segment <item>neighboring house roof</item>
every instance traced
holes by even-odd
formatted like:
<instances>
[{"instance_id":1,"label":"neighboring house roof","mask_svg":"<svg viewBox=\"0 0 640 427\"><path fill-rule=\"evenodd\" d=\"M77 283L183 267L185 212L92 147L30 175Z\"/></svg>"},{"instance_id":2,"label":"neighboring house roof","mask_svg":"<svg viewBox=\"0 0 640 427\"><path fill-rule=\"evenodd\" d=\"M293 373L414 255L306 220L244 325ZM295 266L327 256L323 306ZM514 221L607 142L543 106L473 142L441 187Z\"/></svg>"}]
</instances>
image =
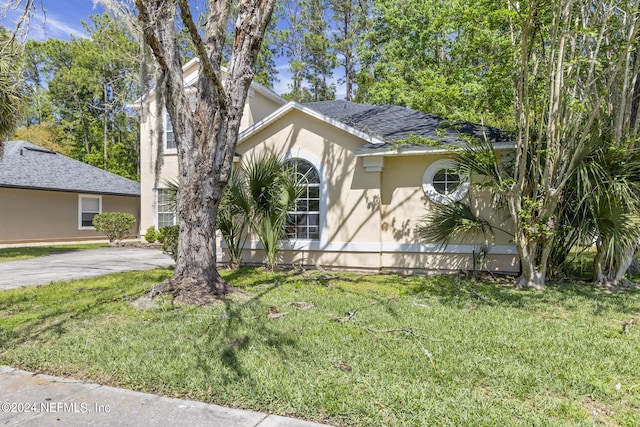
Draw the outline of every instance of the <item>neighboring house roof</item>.
<instances>
[{"instance_id":1,"label":"neighboring house roof","mask_svg":"<svg viewBox=\"0 0 640 427\"><path fill-rule=\"evenodd\" d=\"M403 107L390 105L377 106L362 104L357 104L342 100L305 103L304 106L310 108L384 141L385 144L366 145L362 148L387 149L392 146L407 147L417 146L406 139L413 136L423 138L433 142L434 147L439 145L443 148L452 147L464 144L469 137L485 139L493 143L508 142L513 142L513 137L502 130L493 127L465 122L454 122L429 114Z\"/></svg>"},{"instance_id":2,"label":"neighboring house roof","mask_svg":"<svg viewBox=\"0 0 640 427\"><path fill-rule=\"evenodd\" d=\"M61 191L95 194L133 196L140 196L140 184L136 182L120 176L70 158L25 141L9 141L4 143L4 153L0 160L0 187Z\"/></svg>"}]
</instances>

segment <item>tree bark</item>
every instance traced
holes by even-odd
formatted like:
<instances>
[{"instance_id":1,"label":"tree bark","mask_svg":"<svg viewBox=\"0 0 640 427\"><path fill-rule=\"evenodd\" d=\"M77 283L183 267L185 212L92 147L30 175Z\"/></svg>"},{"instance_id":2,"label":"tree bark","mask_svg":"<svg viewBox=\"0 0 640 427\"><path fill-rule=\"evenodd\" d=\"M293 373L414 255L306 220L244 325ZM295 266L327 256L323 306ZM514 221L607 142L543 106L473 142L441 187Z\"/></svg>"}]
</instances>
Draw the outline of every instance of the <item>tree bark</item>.
<instances>
[{"instance_id":1,"label":"tree bark","mask_svg":"<svg viewBox=\"0 0 640 427\"><path fill-rule=\"evenodd\" d=\"M255 64L262 40L272 13L275 0L241 0L236 8L235 39L224 86L221 75L222 49L226 35L226 26L232 3L209 1L210 10L202 38L195 24L187 0L176 0L183 22L189 31L200 59L195 112L190 112L184 91L182 69L175 27L177 8L167 8L161 0L134 0L143 24L144 37L164 74L164 95L167 111L172 122L177 145L179 170L178 215L180 229L177 260L173 276L158 287L158 291L172 295L187 303L206 304L232 291L232 287L221 278L216 267L216 219L219 204L231 173L232 162L247 94L253 78Z\"/></svg>"}]
</instances>

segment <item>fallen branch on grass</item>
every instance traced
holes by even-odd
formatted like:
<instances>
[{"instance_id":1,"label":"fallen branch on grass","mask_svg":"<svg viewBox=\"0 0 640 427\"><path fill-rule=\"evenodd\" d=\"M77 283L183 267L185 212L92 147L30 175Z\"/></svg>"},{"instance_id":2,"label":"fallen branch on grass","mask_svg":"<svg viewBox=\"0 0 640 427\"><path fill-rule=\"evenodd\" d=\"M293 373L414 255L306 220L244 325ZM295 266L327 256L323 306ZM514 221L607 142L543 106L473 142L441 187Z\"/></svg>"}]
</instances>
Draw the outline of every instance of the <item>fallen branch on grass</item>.
<instances>
[{"instance_id":1,"label":"fallen branch on grass","mask_svg":"<svg viewBox=\"0 0 640 427\"><path fill-rule=\"evenodd\" d=\"M436 341L443 341L440 339L436 339L417 332L415 331L421 331L425 332L428 331L427 329L411 327L398 328L394 329L381 329L383 330L375 329L365 326L360 328L364 330L375 335L382 334L388 334L401 333L407 336L412 336L431 340Z\"/></svg>"},{"instance_id":2,"label":"fallen branch on grass","mask_svg":"<svg viewBox=\"0 0 640 427\"><path fill-rule=\"evenodd\" d=\"M341 323L345 323L349 321L355 317L359 311L355 310L357 311L349 312L345 312L346 316L341 318L339 318L333 315L330 315L334 321Z\"/></svg>"},{"instance_id":3,"label":"fallen branch on grass","mask_svg":"<svg viewBox=\"0 0 640 427\"><path fill-rule=\"evenodd\" d=\"M377 304L377 302L374 302L370 304L351 311L345 312L346 316L341 318L338 317L333 315L330 315L334 321L341 323L345 323L351 320L357 315L359 311Z\"/></svg>"},{"instance_id":4,"label":"fallen branch on grass","mask_svg":"<svg viewBox=\"0 0 640 427\"><path fill-rule=\"evenodd\" d=\"M300 275L306 279L312 281L325 281L338 280L342 281L353 282L354 280L350 278L333 274L329 272L321 266L316 264L314 268L322 274L313 275L308 273L306 269L300 264L294 264L293 267L296 273Z\"/></svg>"}]
</instances>

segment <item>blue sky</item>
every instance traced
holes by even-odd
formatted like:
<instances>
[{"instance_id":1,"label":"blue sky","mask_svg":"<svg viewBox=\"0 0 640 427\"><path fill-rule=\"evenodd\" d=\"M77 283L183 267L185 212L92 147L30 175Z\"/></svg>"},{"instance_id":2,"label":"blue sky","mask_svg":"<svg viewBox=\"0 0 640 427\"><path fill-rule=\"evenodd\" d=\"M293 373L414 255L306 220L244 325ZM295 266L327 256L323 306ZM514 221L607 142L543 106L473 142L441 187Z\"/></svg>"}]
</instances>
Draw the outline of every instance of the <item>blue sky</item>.
<instances>
[{"instance_id":1,"label":"blue sky","mask_svg":"<svg viewBox=\"0 0 640 427\"><path fill-rule=\"evenodd\" d=\"M91 14L100 14L105 10L99 5L94 7L93 0L35 0L36 7L32 16L29 28L28 38L36 40L44 40L48 38L56 38L65 40L69 40L71 36L78 37L83 37L87 35L82 26L81 21L88 21ZM0 20L0 24L9 29L15 28L15 22L19 15L19 11L9 11L6 17ZM23 3L19 7L23 7Z\"/></svg>"},{"instance_id":2,"label":"blue sky","mask_svg":"<svg viewBox=\"0 0 640 427\"><path fill-rule=\"evenodd\" d=\"M54 38L68 40L72 37L85 37L87 34L80 21L89 21L90 14L101 14L106 10L100 5L94 5L94 0L35 0L36 8L31 18L28 35L28 39L39 40L44 40L48 38ZM275 92L281 94L289 91L288 80L287 62L285 58L279 58L276 65L278 70L278 81L273 83ZM0 19L0 24L11 30L15 27L15 21L20 15L20 9L7 12L6 17ZM344 98L344 85L337 85L337 99ZM334 82L339 73L334 73ZM5 6L0 5L0 11ZM24 6L20 4L19 8Z\"/></svg>"}]
</instances>

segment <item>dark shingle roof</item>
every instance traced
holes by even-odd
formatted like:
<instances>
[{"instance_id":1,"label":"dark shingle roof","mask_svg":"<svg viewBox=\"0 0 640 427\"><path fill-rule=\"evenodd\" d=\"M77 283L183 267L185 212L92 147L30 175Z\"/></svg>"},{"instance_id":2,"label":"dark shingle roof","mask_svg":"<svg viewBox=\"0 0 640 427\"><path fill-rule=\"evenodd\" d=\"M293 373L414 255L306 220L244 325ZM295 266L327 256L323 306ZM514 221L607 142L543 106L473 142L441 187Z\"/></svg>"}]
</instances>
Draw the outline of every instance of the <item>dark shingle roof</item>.
<instances>
[{"instance_id":1,"label":"dark shingle roof","mask_svg":"<svg viewBox=\"0 0 640 427\"><path fill-rule=\"evenodd\" d=\"M365 111L376 108L375 106L366 104L358 104L343 100L334 100L332 101L322 101L305 103L304 106L308 107L327 116L340 121L356 114L365 112Z\"/></svg>"},{"instance_id":2,"label":"dark shingle roof","mask_svg":"<svg viewBox=\"0 0 640 427\"><path fill-rule=\"evenodd\" d=\"M454 122L429 114L403 107L390 105L377 106L353 103L341 100L327 101L303 104L306 106L341 122L387 142L384 147L412 136L422 137L446 146L454 146L458 144L464 144L469 137L486 138L492 142L506 142L514 140L511 136L499 129L466 122ZM367 144L367 148L380 148L380 145ZM407 142L407 146L413 145Z\"/></svg>"},{"instance_id":3,"label":"dark shingle roof","mask_svg":"<svg viewBox=\"0 0 640 427\"><path fill-rule=\"evenodd\" d=\"M0 159L0 187L7 187L75 192L97 194L140 196L140 184L136 182L43 148L31 143L23 141L10 141L4 143L4 154Z\"/></svg>"}]
</instances>

